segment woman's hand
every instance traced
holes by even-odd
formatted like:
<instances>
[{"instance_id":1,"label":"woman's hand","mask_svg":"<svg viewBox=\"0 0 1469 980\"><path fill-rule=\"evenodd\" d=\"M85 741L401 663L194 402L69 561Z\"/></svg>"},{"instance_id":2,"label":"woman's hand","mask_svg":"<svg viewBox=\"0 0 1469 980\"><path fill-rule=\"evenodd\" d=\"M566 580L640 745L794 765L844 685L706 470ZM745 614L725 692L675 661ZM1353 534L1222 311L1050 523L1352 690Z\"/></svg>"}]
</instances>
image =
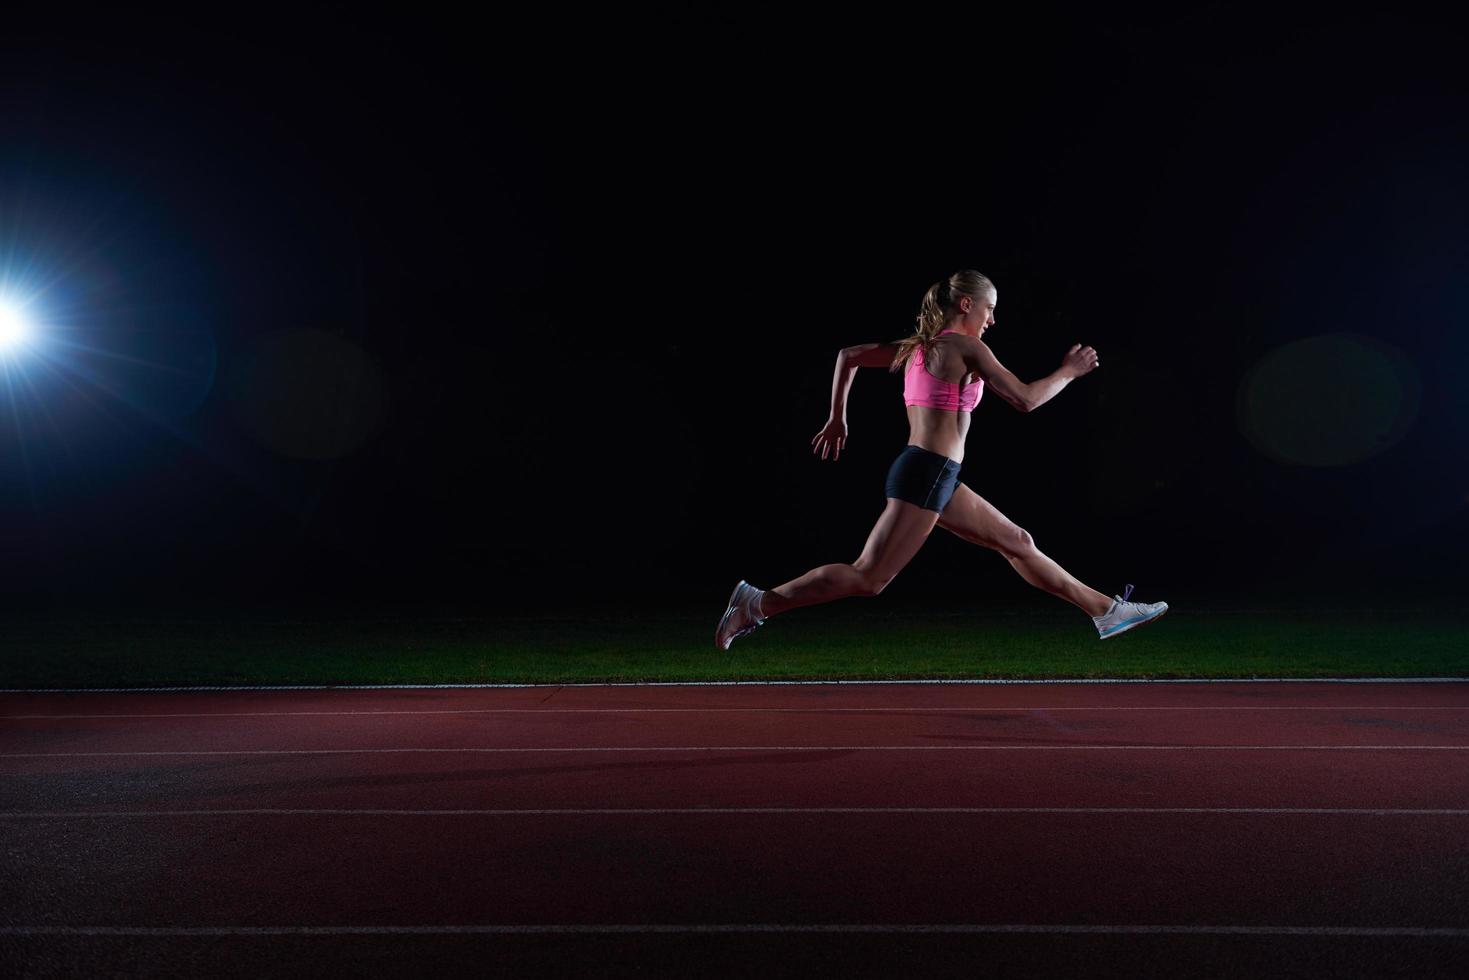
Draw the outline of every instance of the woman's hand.
<instances>
[{"instance_id":1,"label":"woman's hand","mask_svg":"<svg viewBox=\"0 0 1469 980\"><path fill-rule=\"evenodd\" d=\"M1075 344L1068 352L1063 359L1062 369L1071 374L1073 378L1082 376L1099 366L1099 360L1096 351L1090 347L1083 347L1079 344Z\"/></svg>"},{"instance_id":2,"label":"woman's hand","mask_svg":"<svg viewBox=\"0 0 1469 980\"><path fill-rule=\"evenodd\" d=\"M834 449L833 461L839 458L840 451L845 442L847 434L847 427L845 421L833 418L829 418L825 426L813 439L813 454L820 450L820 455L823 460L827 458L828 450Z\"/></svg>"}]
</instances>

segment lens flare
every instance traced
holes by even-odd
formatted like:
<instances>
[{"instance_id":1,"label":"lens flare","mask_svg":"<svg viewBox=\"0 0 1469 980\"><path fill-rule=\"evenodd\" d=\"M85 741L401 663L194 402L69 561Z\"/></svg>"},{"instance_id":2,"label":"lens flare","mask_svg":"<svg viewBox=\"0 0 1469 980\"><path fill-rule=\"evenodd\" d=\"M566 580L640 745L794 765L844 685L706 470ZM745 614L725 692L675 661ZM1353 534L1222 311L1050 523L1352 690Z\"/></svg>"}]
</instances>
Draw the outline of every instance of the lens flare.
<instances>
[{"instance_id":1,"label":"lens flare","mask_svg":"<svg viewBox=\"0 0 1469 980\"><path fill-rule=\"evenodd\" d=\"M8 300L0 299L0 351L7 351L23 344L31 331L30 325L18 305Z\"/></svg>"}]
</instances>

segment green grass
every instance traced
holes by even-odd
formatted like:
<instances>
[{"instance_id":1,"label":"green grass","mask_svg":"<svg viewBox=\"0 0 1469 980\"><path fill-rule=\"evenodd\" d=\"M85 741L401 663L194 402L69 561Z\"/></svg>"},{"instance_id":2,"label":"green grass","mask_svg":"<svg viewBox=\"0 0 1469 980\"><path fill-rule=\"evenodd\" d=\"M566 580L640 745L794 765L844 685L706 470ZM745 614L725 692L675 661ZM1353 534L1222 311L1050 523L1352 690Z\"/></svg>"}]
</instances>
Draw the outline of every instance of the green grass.
<instances>
[{"instance_id":1,"label":"green grass","mask_svg":"<svg viewBox=\"0 0 1469 980\"><path fill-rule=\"evenodd\" d=\"M1469 616L1449 605L1435 608L1241 609L1178 602L1163 620L1101 642L1084 616L1066 607L956 613L884 601L879 598L797 610L780 616L724 652L711 645L717 613L672 611L638 617L630 612L449 618L93 618L8 623L0 647L0 688L66 688L209 685L460 683L565 683L613 681L977 678L1188 678L1442 676L1469 677Z\"/></svg>"}]
</instances>

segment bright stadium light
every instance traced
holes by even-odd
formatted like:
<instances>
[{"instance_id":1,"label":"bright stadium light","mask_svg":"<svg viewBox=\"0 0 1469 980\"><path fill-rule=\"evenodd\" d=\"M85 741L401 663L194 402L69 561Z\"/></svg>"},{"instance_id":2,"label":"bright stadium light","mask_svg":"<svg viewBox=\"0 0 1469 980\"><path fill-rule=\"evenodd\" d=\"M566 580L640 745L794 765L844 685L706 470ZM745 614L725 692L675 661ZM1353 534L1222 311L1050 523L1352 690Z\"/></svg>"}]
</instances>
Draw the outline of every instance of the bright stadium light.
<instances>
[{"instance_id":1,"label":"bright stadium light","mask_svg":"<svg viewBox=\"0 0 1469 980\"><path fill-rule=\"evenodd\" d=\"M0 352L8 351L23 344L30 332L30 327L20 308L11 302L0 298Z\"/></svg>"}]
</instances>

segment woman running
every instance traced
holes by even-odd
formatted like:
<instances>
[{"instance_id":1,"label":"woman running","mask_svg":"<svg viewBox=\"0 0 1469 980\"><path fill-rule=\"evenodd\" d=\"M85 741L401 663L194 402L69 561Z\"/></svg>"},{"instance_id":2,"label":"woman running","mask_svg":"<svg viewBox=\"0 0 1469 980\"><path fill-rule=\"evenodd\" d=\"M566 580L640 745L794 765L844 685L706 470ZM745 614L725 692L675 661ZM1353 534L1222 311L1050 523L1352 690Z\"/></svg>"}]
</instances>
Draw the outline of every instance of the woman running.
<instances>
[{"instance_id":1,"label":"woman running","mask_svg":"<svg viewBox=\"0 0 1469 980\"><path fill-rule=\"evenodd\" d=\"M1055 373L1027 385L1001 365L981 337L995 322L997 291L988 278L973 270L962 270L929 288L923 300L916 334L896 343L872 343L842 349L837 358L830 419L811 442L821 458L837 460L846 438L846 399L857 367L888 367L891 373L905 366L904 399L911 429L908 444L891 465L886 478L886 506L855 563L822 565L787 583L762 591L740 580L716 631L716 646L727 650L732 640L747 635L772 615L849 596L877 596L915 555L936 523L965 540L1000 552L1029 584L1066 600L1089 614L1102 640L1156 619L1168 611L1167 603L1129 603L1132 585L1111 599L1074 578L1035 546L1032 537L958 479L970 417L986 383L1016 410L1029 413L1053 398L1071 381L1100 366L1095 349L1074 344Z\"/></svg>"}]
</instances>

